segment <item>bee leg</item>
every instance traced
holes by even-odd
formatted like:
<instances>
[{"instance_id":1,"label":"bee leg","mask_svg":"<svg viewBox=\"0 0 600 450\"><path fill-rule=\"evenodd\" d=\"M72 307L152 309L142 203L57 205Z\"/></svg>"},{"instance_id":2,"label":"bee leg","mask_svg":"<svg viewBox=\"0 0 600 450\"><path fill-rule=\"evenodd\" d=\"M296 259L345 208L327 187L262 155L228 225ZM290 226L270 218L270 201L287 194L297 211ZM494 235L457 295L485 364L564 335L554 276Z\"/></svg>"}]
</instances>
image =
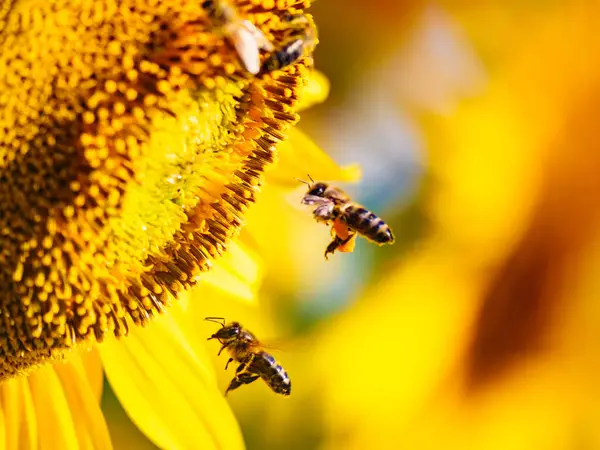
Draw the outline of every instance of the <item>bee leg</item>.
<instances>
[{"instance_id":1,"label":"bee leg","mask_svg":"<svg viewBox=\"0 0 600 450\"><path fill-rule=\"evenodd\" d=\"M338 248L343 245L346 242L340 238L336 235L333 240L327 247L324 255L326 260L328 260L328 254L333 254L336 250Z\"/></svg>"},{"instance_id":2,"label":"bee leg","mask_svg":"<svg viewBox=\"0 0 600 450\"><path fill-rule=\"evenodd\" d=\"M230 383L224 395L227 396L228 392L232 391L245 384L249 384L253 382L259 378L259 376L251 373L242 373L237 375Z\"/></svg>"},{"instance_id":3,"label":"bee leg","mask_svg":"<svg viewBox=\"0 0 600 450\"><path fill-rule=\"evenodd\" d=\"M315 214L313 214L313 217L317 223L320 223L329 224L329 221L331 221L327 218L323 218L325 217Z\"/></svg>"},{"instance_id":4,"label":"bee leg","mask_svg":"<svg viewBox=\"0 0 600 450\"><path fill-rule=\"evenodd\" d=\"M226 396L229 391L236 389L240 386L244 384L249 384L257 379L259 376L247 371L254 358L254 354L249 354L240 364L236 370L236 374L234 378L230 383L225 393Z\"/></svg>"},{"instance_id":5,"label":"bee leg","mask_svg":"<svg viewBox=\"0 0 600 450\"><path fill-rule=\"evenodd\" d=\"M229 358L229 359L226 364L225 369L226 370L227 370L230 363L234 361L234 358Z\"/></svg>"},{"instance_id":6,"label":"bee leg","mask_svg":"<svg viewBox=\"0 0 600 450\"><path fill-rule=\"evenodd\" d=\"M355 233L350 233L347 239L344 240L344 243L337 249L341 252L353 252L355 247L357 234Z\"/></svg>"},{"instance_id":7,"label":"bee leg","mask_svg":"<svg viewBox=\"0 0 600 450\"><path fill-rule=\"evenodd\" d=\"M327 247L325 253L325 259L328 260L328 254L333 254L339 248L343 247L355 237L355 234L351 233L346 239L342 239L337 235L336 234L333 240ZM344 251L343 249L340 251Z\"/></svg>"},{"instance_id":8,"label":"bee leg","mask_svg":"<svg viewBox=\"0 0 600 450\"><path fill-rule=\"evenodd\" d=\"M239 380L237 376L230 382L230 383L228 387L225 392L225 396L227 396L229 392L236 389L242 385L243 383Z\"/></svg>"},{"instance_id":9,"label":"bee leg","mask_svg":"<svg viewBox=\"0 0 600 450\"><path fill-rule=\"evenodd\" d=\"M254 357L254 355L253 354L249 354L242 360L240 364L236 370L236 376L247 369L251 363Z\"/></svg>"},{"instance_id":10,"label":"bee leg","mask_svg":"<svg viewBox=\"0 0 600 450\"><path fill-rule=\"evenodd\" d=\"M229 346L227 344L223 344L217 355L217 356L221 356L220 355L224 349L225 349Z\"/></svg>"}]
</instances>

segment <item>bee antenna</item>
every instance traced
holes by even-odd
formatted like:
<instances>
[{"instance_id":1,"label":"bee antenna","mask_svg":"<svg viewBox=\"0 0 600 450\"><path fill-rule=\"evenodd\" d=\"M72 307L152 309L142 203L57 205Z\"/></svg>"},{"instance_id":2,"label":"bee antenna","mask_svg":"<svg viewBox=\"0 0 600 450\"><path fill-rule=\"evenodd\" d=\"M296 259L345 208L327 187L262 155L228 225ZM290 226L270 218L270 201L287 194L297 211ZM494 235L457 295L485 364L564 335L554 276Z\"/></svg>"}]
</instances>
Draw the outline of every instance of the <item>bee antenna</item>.
<instances>
[{"instance_id":1,"label":"bee antenna","mask_svg":"<svg viewBox=\"0 0 600 450\"><path fill-rule=\"evenodd\" d=\"M225 319L222 317L206 317L204 320L220 324L223 327L225 327Z\"/></svg>"},{"instance_id":2,"label":"bee antenna","mask_svg":"<svg viewBox=\"0 0 600 450\"><path fill-rule=\"evenodd\" d=\"M310 187L311 185L310 183L304 180L298 178L294 178L298 181L300 181L300 182L305 184Z\"/></svg>"},{"instance_id":3,"label":"bee antenna","mask_svg":"<svg viewBox=\"0 0 600 450\"><path fill-rule=\"evenodd\" d=\"M307 174L308 177L310 181L314 184L314 181L310 175L311 174Z\"/></svg>"}]
</instances>

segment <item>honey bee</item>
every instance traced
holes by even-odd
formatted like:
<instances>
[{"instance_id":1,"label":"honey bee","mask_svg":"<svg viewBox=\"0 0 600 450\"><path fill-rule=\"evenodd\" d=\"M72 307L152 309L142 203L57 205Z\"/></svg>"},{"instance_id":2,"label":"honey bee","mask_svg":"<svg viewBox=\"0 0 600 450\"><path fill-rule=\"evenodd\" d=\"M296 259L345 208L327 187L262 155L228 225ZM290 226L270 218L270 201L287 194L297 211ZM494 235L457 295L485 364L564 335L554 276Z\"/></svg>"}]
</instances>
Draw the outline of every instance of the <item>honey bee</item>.
<instances>
[{"instance_id":1,"label":"honey bee","mask_svg":"<svg viewBox=\"0 0 600 450\"><path fill-rule=\"evenodd\" d=\"M237 322L232 322L226 325L224 318L214 317L208 317L204 320L219 323L222 327L207 340L217 339L222 345L218 355L226 348L231 355L225 366L226 371L231 362L235 361L239 363L235 376L228 386L225 394L245 384L249 384L260 378L276 393L286 396L291 394L291 381L285 369L277 363L274 357L262 349L262 345L252 333L245 329Z\"/></svg>"},{"instance_id":2,"label":"honey bee","mask_svg":"<svg viewBox=\"0 0 600 450\"><path fill-rule=\"evenodd\" d=\"M313 216L317 221L332 225L332 232L333 240L327 247L325 253L326 259L337 250L344 252L353 252L356 236L360 235L379 245L394 243L394 237L390 228L382 219L362 206L352 201L348 195L340 189L323 182L314 182L309 174L310 183L299 179L309 187L302 200L302 204L316 206L313 212Z\"/></svg>"},{"instance_id":3,"label":"honey bee","mask_svg":"<svg viewBox=\"0 0 600 450\"><path fill-rule=\"evenodd\" d=\"M258 74L260 70L260 49L270 52L274 50L274 46L257 27L248 20L242 19L239 15L235 7L225 0L207 0L202 3L202 7L207 13L209 17L216 26L221 28L226 36L230 39L247 71L254 75Z\"/></svg>"},{"instance_id":4,"label":"honey bee","mask_svg":"<svg viewBox=\"0 0 600 450\"><path fill-rule=\"evenodd\" d=\"M264 73L281 69L294 63L307 53L313 50L317 42L317 33L316 28L309 16L302 14L287 14L282 20L288 24L290 31L287 38L282 46L273 52L263 63L260 73Z\"/></svg>"}]
</instances>

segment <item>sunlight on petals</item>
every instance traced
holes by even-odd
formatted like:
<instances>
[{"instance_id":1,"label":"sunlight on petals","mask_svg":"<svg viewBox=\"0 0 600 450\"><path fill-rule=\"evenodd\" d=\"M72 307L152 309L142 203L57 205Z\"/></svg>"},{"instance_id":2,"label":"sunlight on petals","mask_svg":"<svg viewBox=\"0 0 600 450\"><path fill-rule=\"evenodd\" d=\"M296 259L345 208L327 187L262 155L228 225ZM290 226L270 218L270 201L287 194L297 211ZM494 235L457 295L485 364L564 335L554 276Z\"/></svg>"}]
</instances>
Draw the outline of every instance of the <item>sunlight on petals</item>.
<instances>
[{"instance_id":1,"label":"sunlight on petals","mask_svg":"<svg viewBox=\"0 0 600 450\"><path fill-rule=\"evenodd\" d=\"M104 376L100 356L98 350L95 348L87 352L84 352L81 356L81 360L83 368L85 371L85 376L98 401L101 399L103 390Z\"/></svg>"},{"instance_id":2,"label":"sunlight on petals","mask_svg":"<svg viewBox=\"0 0 600 450\"><path fill-rule=\"evenodd\" d=\"M289 139L280 145L279 162L276 170L267 172L267 187L276 186L286 189L298 187L299 183L296 178L305 178L309 173L314 180L335 180L349 182L357 182L361 175L360 166L356 164L343 167L339 166L328 154L311 140L308 136L295 127L289 133Z\"/></svg>"},{"instance_id":3,"label":"sunlight on petals","mask_svg":"<svg viewBox=\"0 0 600 450\"><path fill-rule=\"evenodd\" d=\"M7 425L6 410L2 409L1 408L0 415L0 442L7 442L8 438L8 434L9 434L11 430L7 430Z\"/></svg>"},{"instance_id":4,"label":"sunlight on petals","mask_svg":"<svg viewBox=\"0 0 600 450\"><path fill-rule=\"evenodd\" d=\"M2 411L11 411L3 419L6 441L6 450L29 449L37 449L37 422L34 408L28 383L26 378L20 378L18 379L10 380L2 384L0 391L0 396L3 407Z\"/></svg>"},{"instance_id":5,"label":"sunlight on petals","mask_svg":"<svg viewBox=\"0 0 600 450\"><path fill-rule=\"evenodd\" d=\"M95 355L87 355L89 359L95 360L95 373L88 379L88 373L92 368L90 364L86 364L79 359L74 360L67 364L55 364L55 370L62 385L64 394L72 412L76 415L73 422L79 443L79 449L112 449L108 428L98 402L97 386L92 386L91 382L97 383L102 373L97 362L99 358Z\"/></svg>"},{"instance_id":6,"label":"sunlight on petals","mask_svg":"<svg viewBox=\"0 0 600 450\"><path fill-rule=\"evenodd\" d=\"M228 252L215 262L211 270L200 277L200 284L206 283L229 294L237 297L242 300L249 301L255 300L262 278L262 272L257 255L244 245L239 243L232 243L228 248Z\"/></svg>"},{"instance_id":7,"label":"sunlight on petals","mask_svg":"<svg viewBox=\"0 0 600 450\"><path fill-rule=\"evenodd\" d=\"M186 332L184 323L176 319L176 313L161 316L145 329L134 328L125 342L111 340L101 347L101 353L107 377L116 395L133 422L159 447L167 449L243 449L244 445L237 423L222 394L217 388L214 372L204 361L209 361L204 347L197 345L189 336L193 334L193 330Z\"/></svg>"},{"instance_id":8,"label":"sunlight on petals","mask_svg":"<svg viewBox=\"0 0 600 450\"><path fill-rule=\"evenodd\" d=\"M57 374L53 367L49 366L37 371L29 377L29 383L37 417L39 440L40 449L78 450L80 447L69 403Z\"/></svg>"}]
</instances>

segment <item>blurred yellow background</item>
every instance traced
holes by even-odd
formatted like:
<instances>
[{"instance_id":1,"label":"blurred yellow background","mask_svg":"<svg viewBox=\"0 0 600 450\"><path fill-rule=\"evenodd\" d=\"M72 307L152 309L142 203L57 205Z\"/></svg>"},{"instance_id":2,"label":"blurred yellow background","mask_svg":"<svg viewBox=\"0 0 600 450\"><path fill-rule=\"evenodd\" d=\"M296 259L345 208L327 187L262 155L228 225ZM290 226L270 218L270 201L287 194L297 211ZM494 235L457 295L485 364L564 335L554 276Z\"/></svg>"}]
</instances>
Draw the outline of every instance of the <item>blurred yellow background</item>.
<instances>
[{"instance_id":1,"label":"blurred yellow background","mask_svg":"<svg viewBox=\"0 0 600 450\"><path fill-rule=\"evenodd\" d=\"M382 249L361 240L352 254L336 254L326 262L321 255L330 237L325 228L275 194L256 207L248 219L267 213L280 231L258 242L264 276L258 303L190 304L190 311L198 316L198 334L209 336L215 329L200 319L209 314L243 322L262 339L276 343L274 354L292 377L293 390L290 398L277 397L261 382L235 392L228 398L239 420L249 449L421 449L542 450L600 449L600 277L600 236L599 232L600 154L597 123L600 116L600 3L589 1L506 1L458 2L321 0L311 8L321 33L315 63L331 82L330 100L304 113L300 127L340 164L361 163L363 176L360 183L343 187L392 226L398 242ZM116 448L155 448L130 424L106 384L103 404ZM223 390L232 376L211 346Z\"/></svg>"}]
</instances>

